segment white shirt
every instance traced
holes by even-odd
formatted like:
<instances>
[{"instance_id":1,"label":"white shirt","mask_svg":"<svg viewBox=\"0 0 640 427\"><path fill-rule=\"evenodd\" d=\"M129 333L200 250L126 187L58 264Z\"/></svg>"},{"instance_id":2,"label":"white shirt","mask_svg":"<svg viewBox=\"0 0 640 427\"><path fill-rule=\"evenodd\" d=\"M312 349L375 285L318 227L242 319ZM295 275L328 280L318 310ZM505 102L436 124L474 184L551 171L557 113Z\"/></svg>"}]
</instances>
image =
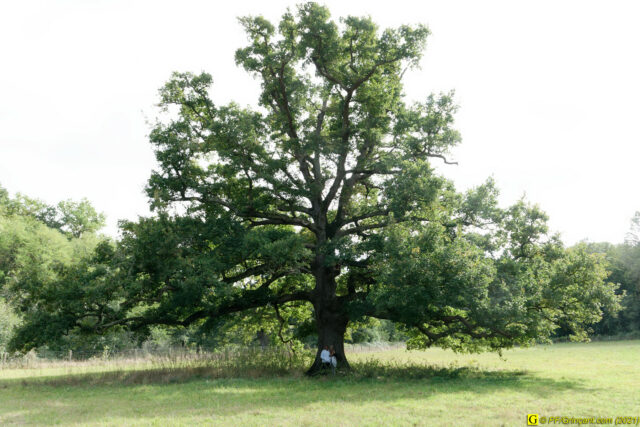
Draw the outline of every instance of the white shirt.
<instances>
[{"instance_id":1,"label":"white shirt","mask_svg":"<svg viewBox=\"0 0 640 427\"><path fill-rule=\"evenodd\" d=\"M330 363L331 361L330 353L328 350L324 349L323 349L320 355L321 359L324 363Z\"/></svg>"}]
</instances>

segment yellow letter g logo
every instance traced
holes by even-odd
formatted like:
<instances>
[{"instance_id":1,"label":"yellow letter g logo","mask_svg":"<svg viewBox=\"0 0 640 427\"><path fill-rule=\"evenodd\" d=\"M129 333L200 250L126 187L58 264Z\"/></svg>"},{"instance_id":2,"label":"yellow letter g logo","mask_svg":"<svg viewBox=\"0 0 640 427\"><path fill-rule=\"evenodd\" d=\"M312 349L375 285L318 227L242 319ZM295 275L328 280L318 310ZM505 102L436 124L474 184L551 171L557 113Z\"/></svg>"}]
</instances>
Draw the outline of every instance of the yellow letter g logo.
<instances>
[{"instance_id":1,"label":"yellow letter g logo","mask_svg":"<svg viewBox=\"0 0 640 427\"><path fill-rule=\"evenodd\" d=\"M537 426L538 424L538 418L539 418L538 414L528 414L527 417L527 425L532 426Z\"/></svg>"}]
</instances>

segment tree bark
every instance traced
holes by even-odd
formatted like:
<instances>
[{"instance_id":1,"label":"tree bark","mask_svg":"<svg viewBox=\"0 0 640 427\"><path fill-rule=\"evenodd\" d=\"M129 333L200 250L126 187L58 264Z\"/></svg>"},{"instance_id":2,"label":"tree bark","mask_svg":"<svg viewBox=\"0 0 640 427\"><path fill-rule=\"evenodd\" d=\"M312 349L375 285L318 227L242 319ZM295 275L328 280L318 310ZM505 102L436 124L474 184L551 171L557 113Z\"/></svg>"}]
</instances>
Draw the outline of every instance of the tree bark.
<instances>
[{"instance_id":1,"label":"tree bark","mask_svg":"<svg viewBox=\"0 0 640 427\"><path fill-rule=\"evenodd\" d=\"M269 342L269 338L264 329L260 329L256 334L256 338L261 346L261 350L264 351L268 346Z\"/></svg>"},{"instance_id":2,"label":"tree bark","mask_svg":"<svg viewBox=\"0 0 640 427\"><path fill-rule=\"evenodd\" d=\"M344 336L349 320L348 316L342 302L338 299L335 293L336 288L335 277L335 273L323 269L322 273L316 276L316 288L314 306L315 315L318 333L318 339L316 355L313 363L306 373L308 375L313 375L322 369L322 362L320 358L320 354L324 347L334 347L337 364L337 369L349 369L350 367L344 351Z\"/></svg>"}]
</instances>

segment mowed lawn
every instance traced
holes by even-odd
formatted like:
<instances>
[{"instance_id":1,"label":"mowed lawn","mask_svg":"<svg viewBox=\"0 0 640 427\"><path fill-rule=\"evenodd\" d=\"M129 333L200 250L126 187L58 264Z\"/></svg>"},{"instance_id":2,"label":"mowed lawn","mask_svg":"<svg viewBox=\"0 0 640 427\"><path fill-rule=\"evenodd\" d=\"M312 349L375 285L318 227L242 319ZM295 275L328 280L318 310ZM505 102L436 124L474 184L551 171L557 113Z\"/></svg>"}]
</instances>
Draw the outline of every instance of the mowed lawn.
<instances>
[{"instance_id":1,"label":"mowed lawn","mask_svg":"<svg viewBox=\"0 0 640 427\"><path fill-rule=\"evenodd\" d=\"M177 382L164 381L130 382L125 375L123 381L92 379L93 372L76 372L74 368L9 370L0 371L0 425L23 424L114 425L235 425L316 425L331 426L354 425L526 425L526 414L535 413L543 416L606 417L640 416L640 340L581 344L559 344L507 351L500 358L497 354L461 355L437 349L422 352L398 350L351 354L350 359L362 368L363 374L329 376L309 379L295 372L283 377L250 379L188 379ZM101 371L100 365L89 370Z\"/></svg>"}]
</instances>

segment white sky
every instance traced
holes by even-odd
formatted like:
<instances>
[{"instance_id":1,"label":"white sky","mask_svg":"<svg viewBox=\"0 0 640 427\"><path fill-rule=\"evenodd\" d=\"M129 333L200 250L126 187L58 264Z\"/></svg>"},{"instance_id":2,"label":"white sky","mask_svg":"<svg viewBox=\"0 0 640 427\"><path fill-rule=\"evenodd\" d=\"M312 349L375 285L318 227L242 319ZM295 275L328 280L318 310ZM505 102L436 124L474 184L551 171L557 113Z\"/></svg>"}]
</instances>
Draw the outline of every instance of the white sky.
<instances>
[{"instance_id":1,"label":"white sky","mask_svg":"<svg viewBox=\"0 0 640 427\"><path fill-rule=\"evenodd\" d=\"M406 92L411 99L421 99L433 91L456 90L456 98L461 107L457 122L464 141L452 156L461 164L443 169L463 190L493 176L501 190L501 202L508 205L524 195L549 213L551 226L569 245L581 240L621 242L634 212L639 209L640 97L640 3L632 1L447 1L326 1L334 16L369 15L382 27L425 22L432 30L421 69L407 76ZM259 13L274 21L295 1L250 2L180 1L0 1L0 184L13 193L20 192L53 203L63 199L86 197L108 216L108 233L116 235L116 220L149 214L143 189L155 161L147 137L159 88L173 71L210 72L214 78L214 102L223 103L234 100L243 105L255 104L259 83L234 65L234 51L247 43L235 17Z\"/></svg>"}]
</instances>

